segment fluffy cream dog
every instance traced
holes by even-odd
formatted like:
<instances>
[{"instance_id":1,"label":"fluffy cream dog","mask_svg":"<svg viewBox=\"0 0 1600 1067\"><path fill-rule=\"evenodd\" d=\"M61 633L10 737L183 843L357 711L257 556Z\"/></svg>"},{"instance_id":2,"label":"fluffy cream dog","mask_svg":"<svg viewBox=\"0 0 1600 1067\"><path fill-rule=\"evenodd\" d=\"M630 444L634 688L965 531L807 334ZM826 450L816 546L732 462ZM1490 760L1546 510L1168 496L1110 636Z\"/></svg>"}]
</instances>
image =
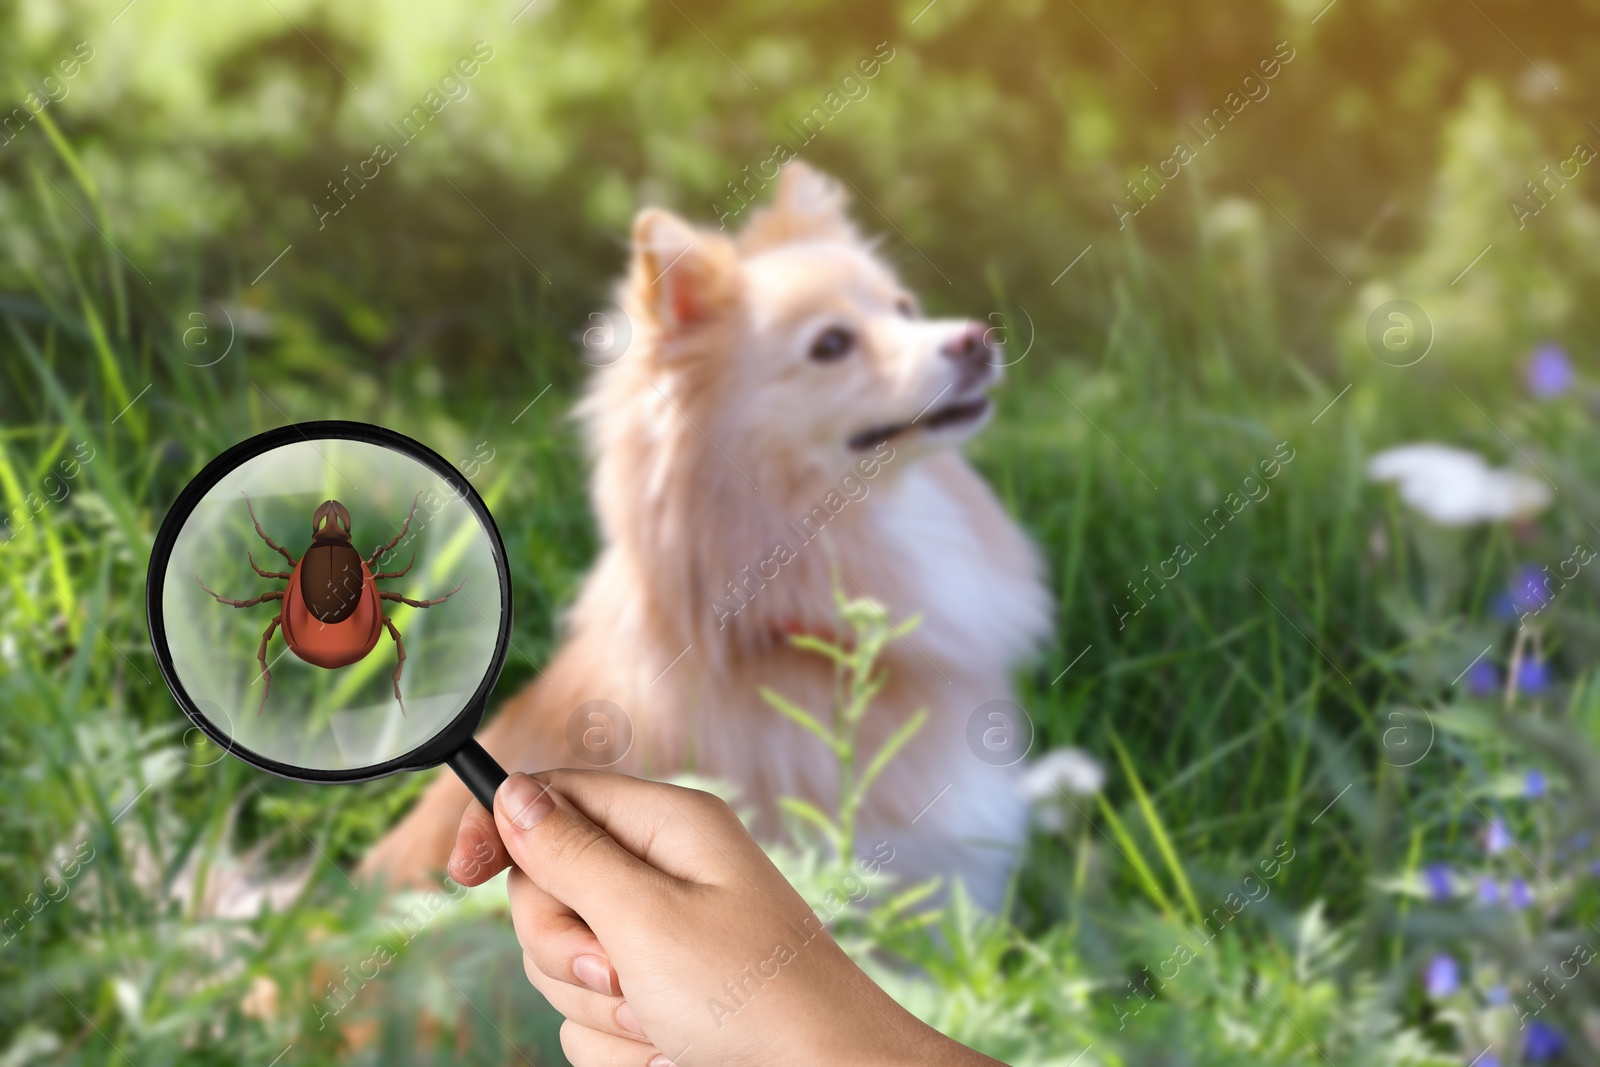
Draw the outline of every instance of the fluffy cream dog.
<instances>
[{"instance_id":1,"label":"fluffy cream dog","mask_svg":"<svg viewBox=\"0 0 1600 1067\"><path fill-rule=\"evenodd\" d=\"M604 765L647 777L691 770L733 782L772 834L778 798L794 795L831 811L836 793L836 761L820 742L775 713L758 694L768 686L827 721L834 697L834 669L823 656L791 647L789 634L836 632L834 588L874 599L896 622L920 613L922 625L884 654L887 683L862 727L868 753L923 707L929 720L872 788L859 819L858 846L903 879L959 875L980 904L998 906L1027 820L1012 768L991 767L969 747L969 721L983 704L1012 696L1010 673L1050 633L1052 609L1035 550L954 446L984 425L1001 361L980 324L920 317L915 300L847 219L836 184L796 162L785 167L774 201L736 236L697 229L661 209L643 210L634 224L632 263L619 295L633 334L625 353L597 372L580 409L593 457L592 497L604 548L568 616L566 642L542 674L499 712L480 740L509 769ZM447 772L367 859L365 871L408 882L444 866L469 795Z\"/></svg>"}]
</instances>

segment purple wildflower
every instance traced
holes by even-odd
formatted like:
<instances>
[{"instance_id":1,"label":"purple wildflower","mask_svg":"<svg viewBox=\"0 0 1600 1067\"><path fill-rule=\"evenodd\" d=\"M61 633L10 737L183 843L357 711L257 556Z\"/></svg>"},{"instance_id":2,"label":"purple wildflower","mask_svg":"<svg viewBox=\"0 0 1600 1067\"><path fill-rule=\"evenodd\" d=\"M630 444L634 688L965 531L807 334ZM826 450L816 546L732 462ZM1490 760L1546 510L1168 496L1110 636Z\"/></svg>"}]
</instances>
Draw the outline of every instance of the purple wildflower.
<instances>
[{"instance_id":1,"label":"purple wildflower","mask_svg":"<svg viewBox=\"0 0 1600 1067\"><path fill-rule=\"evenodd\" d=\"M1443 864L1436 863L1430 865L1425 869L1424 878L1429 894L1435 902L1441 902L1448 901L1454 895L1453 880L1449 868Z\"/></svg>"},{"instance_id":2,"label":"purple wildflower","mask_svg":"<svg viewBox=\"0 0 1600 1067\"><path fill-rule=\"evenodd\" d=\"M1523 693L1536 694L1541 692L1549 686L1549 671L1542 661L1530 658L1522 661L1517 674L1517 688Z\"/></svg>"},{"instance_id":3,"label":"purple wildflower","mask_svg":"<svg viewBox=\"0 0 1600 1067\"><path fill-rule=\"evenodd\" d=\"M1485 875L1479 879L1479 901L1485 906L1493 906L1498 904L1501 898L1500 889L1497 882L1489 876Z\"/></svg>"},{"instance_id":4,"label":"purple wildflower","mask_svg":"<svg viewBox=\"0 0 1600 1067\"><path fill-rule=\"evenodd\" d=\"M1487 999L1490 1005L1495 1006L1502 1006L1510 1002L1510 992L1504 984L1496 984L1489 989L1487 993Z\"/></svg>"},{"instance_id":5,"label":"purple wildflower","mask_svg":"<svg viewBox=\"0 0 1600 1067\"><path fill-rule=\"evenodd\" d=\"M1532 892L1526 880L1520 877L1513 877L1509 884L1507 894L1508 902L1513 909L1523 910L1531 906L1533 902Z\"/></svg>"},{"instance_id":6,"label":"purple wildflower","mask_svg":"<svg viewBox=\"0 0 1600 1067\"><path fill-rule=\"evenodd\" d=\"M1554 1059L1562 1053L1565 1047L1565 1040L1562 1034L1549 1024L1536 1020L1528 1028L1524 1042L1524 1049L1529 1061L1533 1063L1541 1063Z\"/></svg>"},{"instance_id":7,"label":"purple wildflower","mask_svg":"<svg viewBox=\"0 0 1600 1067\"><path fill-rule=\"evenodd\" d=\"M1526 381L1529 392L1539 399L1550 399L1565 394L1575 382L1574 368L1564 349L1555 344L1542 344L1535 349L1526 365Z\"/></svg>"},{"instance_id":8,"label":"purple wildflower","mask_svg":"<svg viewBox=\"0 0 1600 1067\"><path fill-rule=\"evenodd\" d=\"M1480 697L1491 695L1500 690L1503 681L1498 667L1492 661L1480 660L1467 669L1466 681L1469 694Z\"/></svg>"},{"instance_id":9,"label":"purple wildflower","mask_svg":"<svg viewBox=\"0 0 1600 1067\"><path fill-rule=\"evenodd\" d=\"M1512 604L1519 614L1528 612L1541 610L1554 599L1554 593L1549 584L1551 580L1543 569L1530 564L1520 569L1512 580L1509 590Z\"/></svg>"},{"instance_id":10,"label":"purple wildflower","mask_svg":"<svg viewBox=\"0 0 1600 1067\"><path fill-rule=\"evenodd\" d=\"M1530 798L1540 798L1546 795L1547 789L1547 784L1545 776L1541 771L1535 769L1527 772L1525 779L1525 795Z\"/></svg>"},{"instance_id":11,"label":"purple wildflower","mask_svg":"<svg viewBox=\"0 0 1600 1067\"><path fill-rule=\"evenodd\" d=\"M1459 987L1459 966L1453 957L1444 953L1438 953L1430 960L1424 973L1424 984L1428 995L1436 999L1447 997L1455 993Z\"/></svg>"},{"instance_id":12,"label":"purple wildflower","mask_svg":"<svg viewBox=\"0 0 1600 1067\"><path fill-rule=\"evenodd\" d=\"M1490 822L1485 832L1484 839L1484 850L1491 855L1497 855L1503 852L1512 844L1513 840L1503 819L1495 816Z\"/></svg>"}]
</instances>

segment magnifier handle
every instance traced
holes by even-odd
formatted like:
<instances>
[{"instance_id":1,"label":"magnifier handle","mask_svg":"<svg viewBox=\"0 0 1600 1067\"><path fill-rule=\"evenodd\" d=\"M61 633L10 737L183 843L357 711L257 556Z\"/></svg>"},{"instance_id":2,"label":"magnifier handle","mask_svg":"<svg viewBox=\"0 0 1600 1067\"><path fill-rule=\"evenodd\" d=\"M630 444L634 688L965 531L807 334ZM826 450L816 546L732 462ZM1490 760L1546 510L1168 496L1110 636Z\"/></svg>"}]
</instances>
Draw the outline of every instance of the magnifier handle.
<instances>
[{"instance_id":1,"label":"magnifier handle","mask_svg":"<svg viewBox=\"0 0 1600 1067\"><path fill-rule=\"evenodd\" d=\"M498 787L508 777L507 773L485 749L474 739L469 738L465 745L445 762L454 771L486 810L493 812L495 794Z\"/></svg>"}]
</instances>

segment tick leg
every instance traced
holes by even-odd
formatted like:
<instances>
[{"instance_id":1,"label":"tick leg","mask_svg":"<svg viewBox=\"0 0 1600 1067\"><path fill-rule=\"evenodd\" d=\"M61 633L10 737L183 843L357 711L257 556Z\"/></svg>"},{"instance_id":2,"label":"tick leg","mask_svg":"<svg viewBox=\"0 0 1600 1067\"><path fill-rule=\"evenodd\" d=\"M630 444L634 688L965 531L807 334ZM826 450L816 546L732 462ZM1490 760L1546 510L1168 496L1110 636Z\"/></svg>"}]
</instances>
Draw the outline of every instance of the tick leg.
<instances>
[{"instance_id":1,"label":"tick leg","mask_svg":"<svg viewBox=\"0 0 1600 1067\"><path fill-rule=\"evenodd\" d=\"M255 562L252 555L247 553L247 557L252 567L260 576L268 578L286 580L292 577L292 574L288 572L270 572L262 570Z\"/></svg>"},{"instance_id":2,"label":"tick leg","mask_svg":"<svg viewBox=\"0 0 1600 1067\"><path fill-rule=\"evenodd\" d=\"M394 548L405 535L409 527L410 522L416 510L421 494L420 490L414 499L406 519L399 533L388 543L376 549L366 562L368 567L372 567L380 556Z\"/></svg>"},{"instance_id":3,"label":"tick leg","mask_svg":"<svg viewBox=\"0 0 1600 1067\"><path fill-rule=\"evenodd\" d=\"M264 531L254 513L252 504L247 494L241 493L246 499L248 509L257 533L269 547L278 552L293 566L298 561L282 547L273 541Z\"/></svg>"},{"instance_id":4,"label":"tick leg","mask_svg":"<svg viewBox=\"0 0 1600 1067\"><path fill-rule=\"evenodd\" d=\"M398 657L397 664L392 676L394 694L404 717L405 710L400 691L400 681L406 656L401 635L391 620L386 619L385 624L390 634L396 642Z\"/></svg>"},{"instance_id":5,"label":"tick leg","mask_svg":"<svg viewBox=\"0 0 1600 1067\"><path fill-rule=\"evenodd\" d=\"M286 594L282 591L271 592L246 601L236 600L222 597L210 589L196 576L203 589L221 603L238 608L254 606L264 602L283 600Z\"/></svg>"},{"instance_id":6,"label":"tick leg","mask_svg":"<svg viewBox=\"0 0 1600 1067\"><path fill-rule=\"evenodd\" d=\"M264 689L258 709L258 718L264 708L270 689L270 670L267 665L265 655L269 640L281 622L282 618L281 614L272 620L262 637L258 652L258 662L260 666Z\"/></svg>"},{"instance_id":7,"label":"tick leg","mask_svg":"<svg viewBox=\"0 0 1600 1067\"><path fill-rule=\"evenodd\" d=\"M413 554L407 565L402 570L391 572L377 572L372 575L374 580L395 578L403 576L413 567L415 558Z\"/></svg>"},{"instance_id":8,"label":"tick leg","mask_svg":"<svg viewBox=\"0 0 1600 1067\"><path fill-rule=\"evenodd\" d=\"M420 601L408 598L400 594L389 591L380 591L378 595L381 600L400 602L418 608L427 608L444 602L461 589L464 584L464 579L458 585L443 596L435 599Z\"/></svg>"}]
</instances>

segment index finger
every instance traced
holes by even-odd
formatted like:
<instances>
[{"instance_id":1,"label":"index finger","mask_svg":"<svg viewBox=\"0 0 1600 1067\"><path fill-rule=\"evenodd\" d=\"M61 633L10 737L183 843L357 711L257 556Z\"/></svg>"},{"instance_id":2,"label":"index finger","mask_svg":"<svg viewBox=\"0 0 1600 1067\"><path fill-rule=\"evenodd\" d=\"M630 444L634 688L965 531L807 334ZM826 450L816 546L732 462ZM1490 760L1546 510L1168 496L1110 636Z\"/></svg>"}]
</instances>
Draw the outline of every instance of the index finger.
<instances>
[{"instance_id":1,"label":"index finger","mask_svg":"<svg viewBox=\"0 0 1600 1067\"><path fill-rule=\"evenodd\" d=\"M599 770L562 769L534 773L530 777L543 785L554 787L588 818L641 860L680 881L714 884L753 877L766 861L728 805L710 793ZM448 867L452 878L465 886L481 885L514 863L492 815L477 804L466 806Z\"/></svg>"},{"instance_id":2,"label":"index finger","mask_svg":"<svg viewBox=\"0 0 1600 1067\"><path fill-rule=\"evenodd\" d=\"M530 775L541 784L553 788L587 818L634 855L669 876L684 882L718 884L753 878L768 861L727 802L707 792L598 770L558 769Z\"/></svg>"},{"instance_id":3,"label":"index finger","mask_svg":"<svg viewBox=\"0 0 1600 1067\"><path fill-rule=\"evenodd\" d=\"M539 888L584 919L604 944L615 944L606 929L627 935L619 925L631 922L638 904L666 899L683 884L642 860L591 820L556 789L525 774L513 773L500 786L495 795L495 816L500 835L518 868Z\"/></svg>"}]
</instances>

